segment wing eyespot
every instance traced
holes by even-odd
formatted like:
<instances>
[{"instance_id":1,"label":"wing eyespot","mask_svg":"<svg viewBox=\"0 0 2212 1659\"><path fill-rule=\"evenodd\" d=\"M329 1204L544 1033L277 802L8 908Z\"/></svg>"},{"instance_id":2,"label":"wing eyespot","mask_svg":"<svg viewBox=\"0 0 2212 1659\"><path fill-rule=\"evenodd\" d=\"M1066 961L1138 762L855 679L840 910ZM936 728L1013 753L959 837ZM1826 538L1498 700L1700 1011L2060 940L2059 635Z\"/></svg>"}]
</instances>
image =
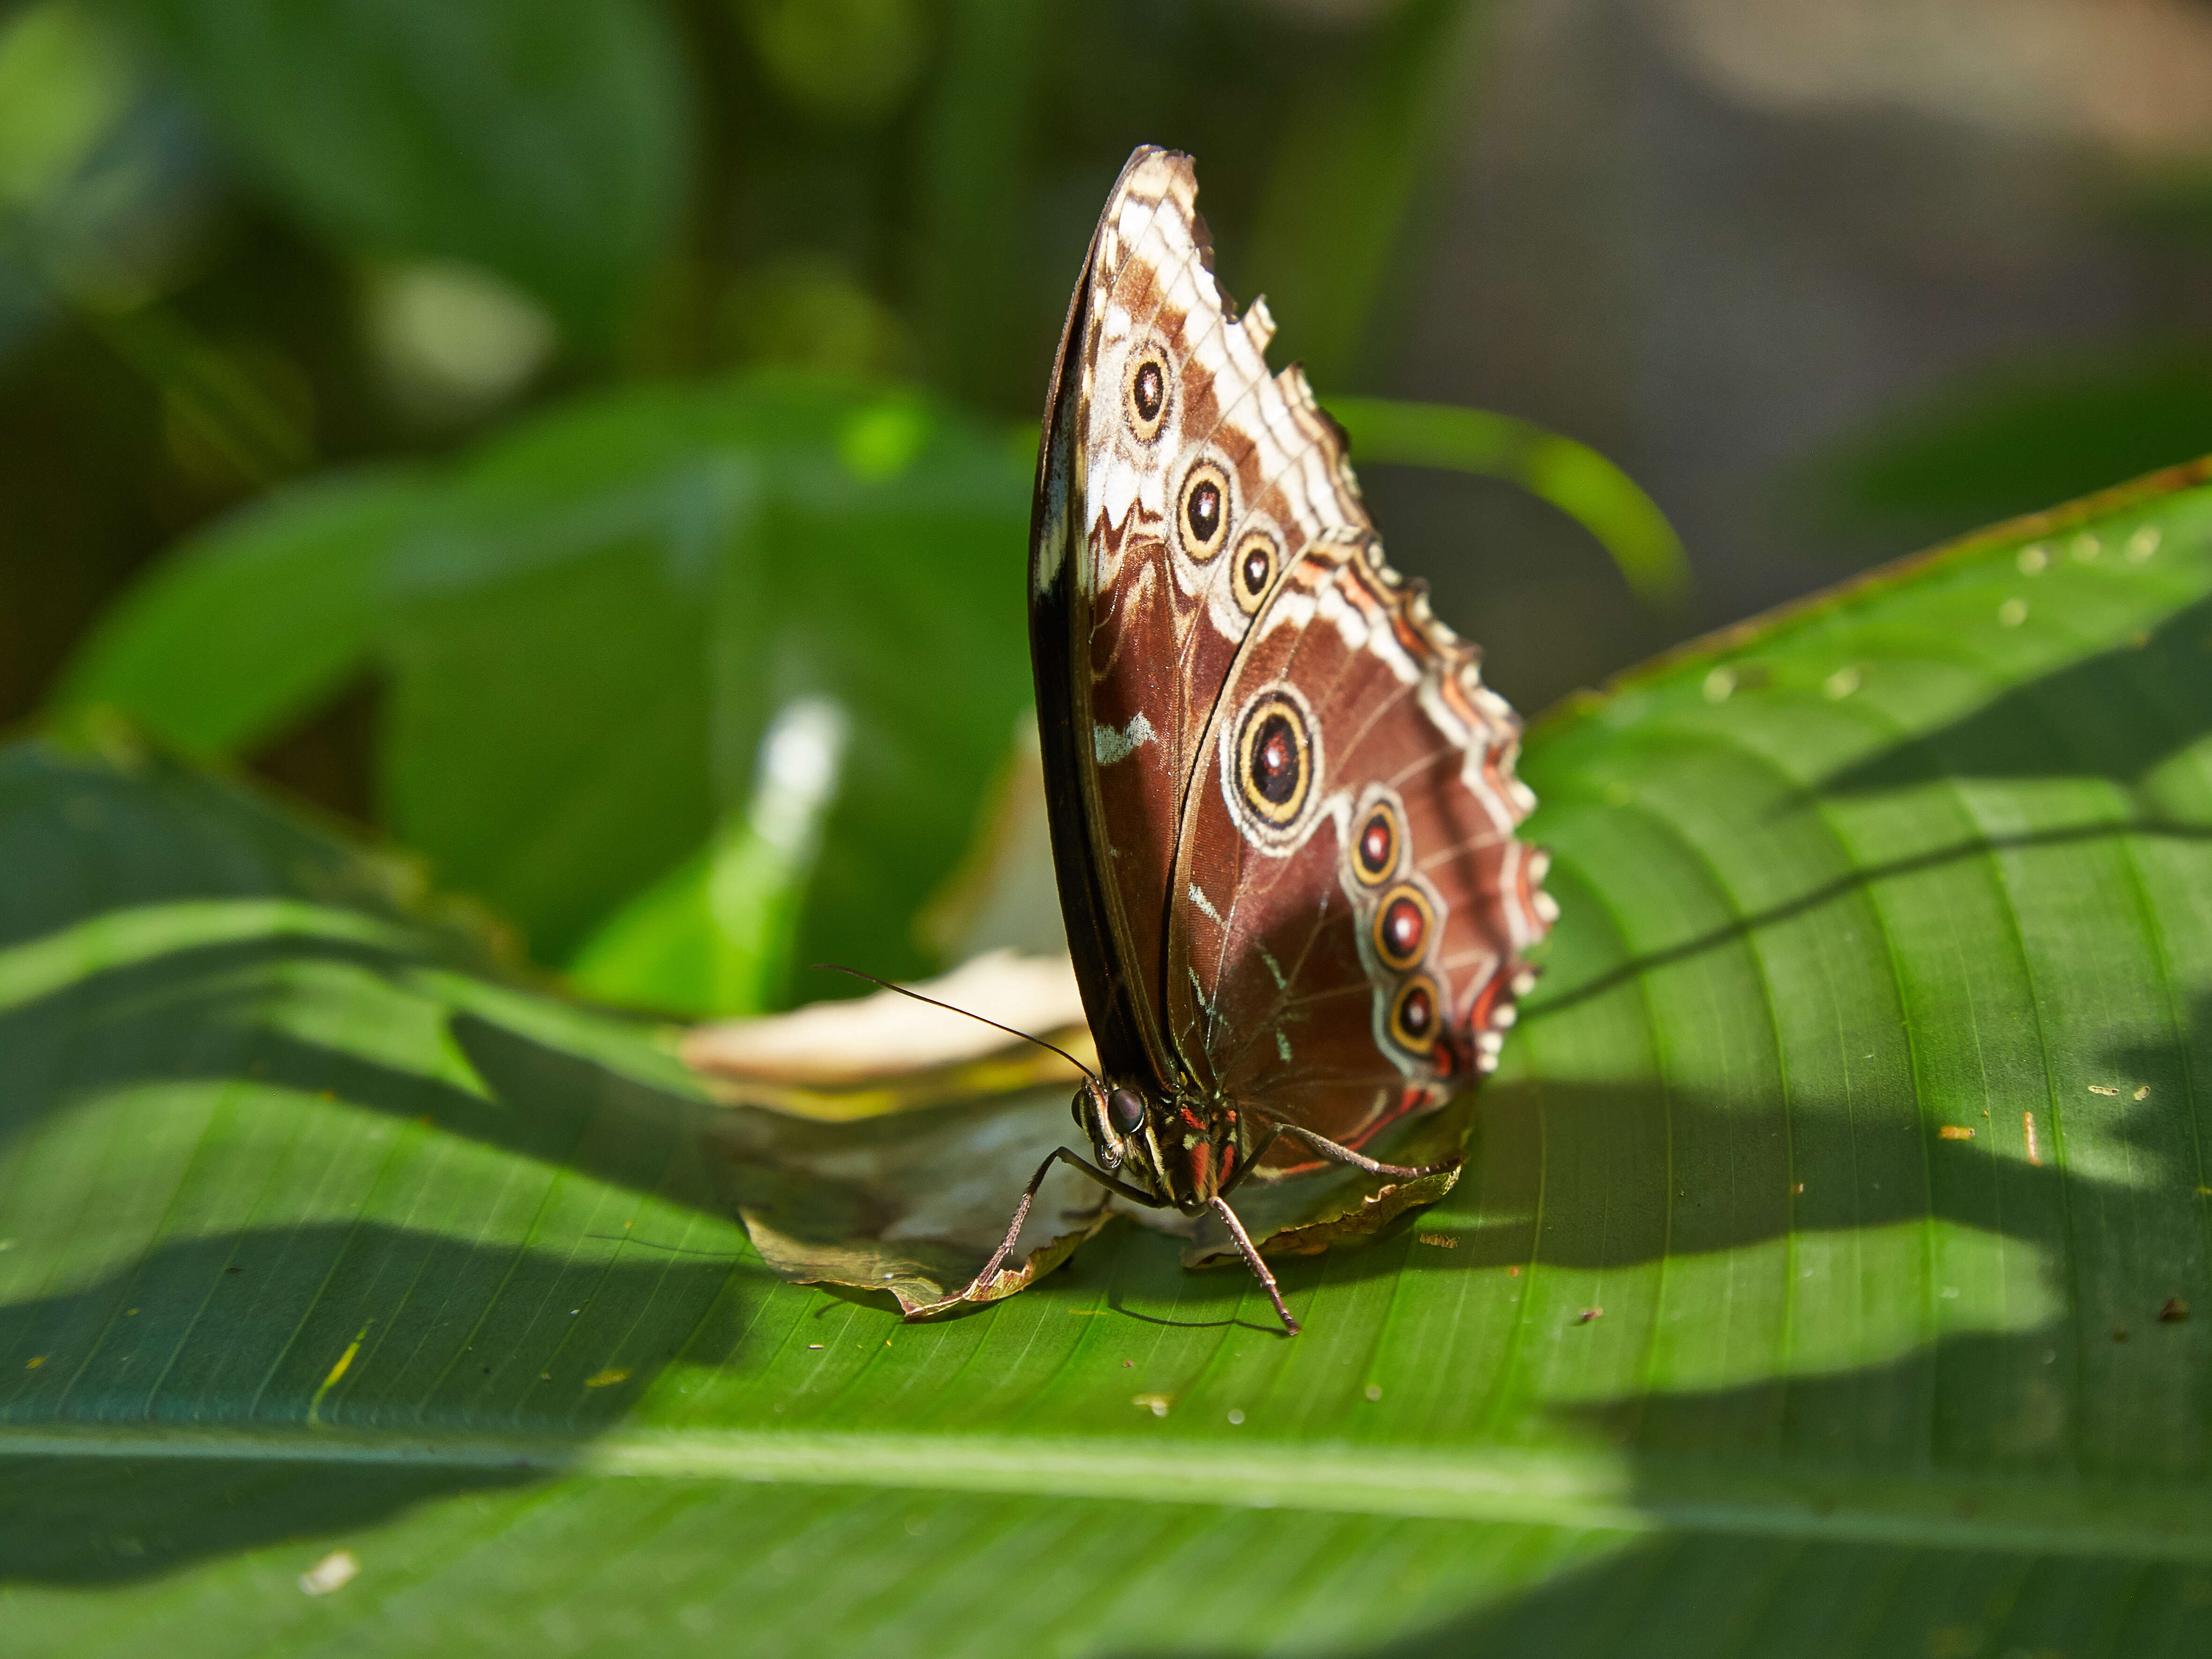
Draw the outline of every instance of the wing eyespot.
<instances>
[{"instance_id":1,"label":"wing eyespot","mask_svg":"<svg viewBox=\"0 0 2212 1659\"><path fill-rule=\"evenodd\" d=\"M1246 717L1239 744L1241 783L1249 806L1271 824L1281 826L1295 820L1310 788L1310 744L1298 710L1285 700L1273 699L1258 706Z\"/></svg>"},{"instance_id":2,"label":"wing eyespot","mask_svg":"<svg viewBox=\"0 0 2212 1659\"><path fill-rule=\"evenodd\" d=\"M1378 801L1368 811L1354 838L1352 861L1355 878L1362 886L1375 887L1389 879L1399 866L1402 836L1396 812L1388 801Z\"/></svg>"},{"instance_id":3,"label":"wing eyespot","mask_svg":"<svg viewBox=\"0 0 2212 1659\"><path fill-rule=\"evenodd\" d=\"M1426 975L1418 975L1403 982L1393 998L1389 1014L1389 1031L1393 1041L1410 1053L1425 1057L1436 1049L1443 1025L1442 999L1435 981Z\"/></svg>"},{"instance_id":4,"label":"wing eyespot","mask_svg":"<svg viewBox=\"0 0 2212 1659\"><path fill-rule=\"evenodd\" d=\"M1304 696L1290 684L1279 682L1260 690L1247 700L1237 718L1221 729L1222 787L1235 823L1249 842L1270 855L1285 855L1302 842L1319 808L1323 764L1317 723Z\"/></svg>"},{"instance_id":5,"label":"wing eyespot","mask_svg":"<svg viewBox=\"0 0 2212 1659\"><path fill-rule=\"evenodd\" d=\"M1164 425L1171 392L1170 373L1165 354L1156 346L1148 345L1131 354L1125 374L1124 404L1131 432L1140 441L1148 444L1157 440Z\"/></svg>"},{"instance_id":6,"label":"wing eyespot","mask_svg":"<svg viewBox=\"0 0 2212 1659\"><path fill-rule=\"evenodd\" d=\"M1218 555L1227 540L1232 511L1231 483L1225 471L1212 459L1200 459L1188 471L1178 496L1176 527L1184 551L1194 562L1204 563Z\"/></svg>"},{"instance_id":7,"label":"wing eyespot","mask_svg":"<svg viewBox=\"0 0 2212 1659\"><path fill-rule=\"evenodd\" d=\"M1437 925L1433 905L1419 887L1402 884L1385 894L1375 910L1372 939L1379 958L1392 969L1402 971L1420 963Z\"/></svg>"},{"instance_id":8,"label":"wing eyespot","mask_svg":"<svg viewBox=\"0 0 2212 1659\"><path fill-rule=\"evenodd\" d=\"M1237 544L1231 584L1238 606L1247 616L1255 613L1273 584L1280 562L1280 549L1274 536L1266 530L1255 529L1246 532Z\"/></svg>"}]
</instances>

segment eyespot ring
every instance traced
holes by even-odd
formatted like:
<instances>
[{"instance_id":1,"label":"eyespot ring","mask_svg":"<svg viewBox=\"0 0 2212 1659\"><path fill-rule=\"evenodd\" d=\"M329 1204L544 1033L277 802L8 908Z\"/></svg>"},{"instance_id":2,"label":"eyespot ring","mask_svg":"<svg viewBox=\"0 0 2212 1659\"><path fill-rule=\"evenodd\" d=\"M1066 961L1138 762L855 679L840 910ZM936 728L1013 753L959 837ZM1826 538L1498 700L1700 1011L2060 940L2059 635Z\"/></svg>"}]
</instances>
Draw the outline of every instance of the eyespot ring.
<instances>
[{"instance_id":1,"label":"eyespot ring","mask_svg":"<svg viewBox=\"0 0 2212 1659\"><path fill-rule=\"evenodd\" d=\"M1231 568L1231 584L1238 607L1247 615L1255 614L1273 585L1280 562L1280 549L1275 537L1267 530L1255 528L1248 531L1238 539Z\"/></svg>"},{"instance_id":2,"label":"eyespot ring","mask_svg":"<svg viewBox=\"0 0 2212 1659\"><path fill-rule=\"evenodd\" d=\"M1313 789L1313 744L1304 709L1279 691L1255 699L1238 724L1236 745L1237 785L1247 810L1267 827L1279 831L1296 823Z\"/></svg>"},{"instance_id":3,"label":"eyespot ring","mask_svg":"<svg viewBox=\"0 0 2212 1659\"><path fill-rule=\"evenodd\" d=\"M1434 908L1426 895L1417 885L1401 884L1385 894L1375 912L1370 935L1378 956L1393 970L1405 970L1420 962L1437 925Z\"/></svg>"},{"instance_id":4,"label":"eyespot ring","mask_svg":"<svg viewBox=\"0 0 2212 1659\"><path fill-rule=\"evenodd\" d=\"M1328 769L1322 725L1305 694L1294 683L1279 679L1259 685L1243 696L1233 716L1219 721L1214 763L1222 799L1234 828L1253 848L1269 857L1286 857L1303 846L1322 814Z\"/></svg>"},{"instance_id":5,"label":"eyespot ring","mask_svg":"<svg viewBox=\"0 0 2212 1659\"><path fill-rule=\"evenodd\" d=\"M1150 443L1156 440L1163 428L1171 398L1172 385L1166 356L1157 345L1146 344L1130 353L1124 374L1123 403L1131 432L1140 442Z\"/></svg>"},{"instance_id":6,"label":"eyespot ring","mask_svg":"<svg viewBox=\"0 0 2212 1659\"><path fill-rule=\"evenodd\" d=\"M1219 553L1227 540L1233 513L1231 482L1225 471L1212 459L1200 459L1189 468L1178 494L1176 517L1176 532L1184 552L1194 562L1204 563Z\"/></svg>"},{"instance_id":7,"label":"eyespot ring","mask_svg":"<svg viewBox=\"0 0 2212 1659\"><path fill-rule=\"evenodd\" d=\"M1377 800L1369 810L1353 839L1351 860L1355 878L1363 886L1376 887L1389 880L1398 866L1402 836L1396 811L1388 800Z\"/></svg>"},{"instance_id":8,"label":"eyespot ring","mask_svg":"<svg viewBox=\"0 0 2212 1659\"><path fill-rule=\"evenodd\" d=\"M1425 1057L1435 1050L1444 1024L1442 995L1435 980L1425 974L1411 977L1401 985L1392 1000L1388 1018L1389 1033L1393 1042L1412 1054Z\"/></svg>"}]
</instances>

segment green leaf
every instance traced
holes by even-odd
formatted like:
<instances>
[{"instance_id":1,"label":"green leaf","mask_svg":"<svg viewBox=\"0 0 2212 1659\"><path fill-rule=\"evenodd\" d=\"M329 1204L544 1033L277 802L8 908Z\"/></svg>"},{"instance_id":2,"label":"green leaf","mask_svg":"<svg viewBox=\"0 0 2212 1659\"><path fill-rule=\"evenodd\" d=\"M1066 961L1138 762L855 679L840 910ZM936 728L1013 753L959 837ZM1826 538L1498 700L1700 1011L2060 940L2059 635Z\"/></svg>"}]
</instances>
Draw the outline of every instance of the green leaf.
<instances>
[{"instance_id":1,"label":"green leaf","mask_svg":"<svg viewBox=\"0 0 2212 1659\"><path fill-rule=\"evenodd\" d=\"M250 749L307 713L362 670L386 621L380 579L393 540L406 530L426 494L425 481L413 473L391 471L325 477L252 505L178 550L105 617L73 659L52 700L61 708L106 704L126 710L143 729L189 754L212 756Z\"/></svg>"},{"instance_id":2,"label":"green leaf","mask_svg":"<svg viewBox=\"0 0 2212 1659\"><path fill-rule=\"evenodd\" d=\"M306 7L263 0L118 0L168 63L200 95L256 168L316 228L363 252L444 256L484 264L544 297L587 342L607 343L647 273L668 249L686 191L689 88L664 13L637 0L576 0L552 9L522 0L341 0Z\"/></svg>"},{"instance_id":3,"label":"green leaf","mask_svg":"<svg viewBox=\"0 0 2212 1659\"><path fill-rule=\"evenodd\" d=\"M781 1001L792 959L828 957L896 975L928 965L909 923L968 844L978 799L1030 697L1020 591L1029 467L997 432L906 392L824 380L768 376L606 393L518 427L444 472L321 480L273 495L156 567L64 677L62 704L107 703L188 753L231 755L301 718L368 661L389 677L379 750L382 815L401 840L433 860L441 882L488 901L521 925L542 962L577 961L600 993L674 1011L738 1012ZM763 742L780 713L823 708L841 737L803 822L761 829ZM714 899L700 861L720 825L738 878Z\"/></svg>"},{"instance_id":4,"label":"green leaf","mask_svg":"<svg viewBox=\"0 0 2212 1659\"><path fill-rule=\"evenodd\" d=\"M1620 468L1592 448L1516 417L1474 409L1364 398L1331 398L1325 406L1346 430L1362 462L1425 465L1495 477L1517 485L1567 514L1595 537L1639 599L1656 612L1677 614L1686 608L1692 592L1692 573L1681 543L1657 505Z\"/></svg>"},{"instance_id":5,"label":"green leaf","mask_svg":"<svg viewBox=\"0 0 2212 1659\"><path fill-rule=\"evenodd\" d=\"M623 393L535 424L488 448L459 476L395 561L398 613L387 647L396 672L384 753L388 811L402 839L433 856L444 878L484 896L524 925L544 960L565 960L617 907L694 854L752 795L763 738L778 711L814 701L842 711L840 768L797 933L799 952L898 974L922 965L907 923L967 843L976 801L1029 696L1020 583L1028 489L1025 467L993 433L904 394L769 377L737 385Z\"/></svg>"},{"instance_id":6,"label":"green leaf","mask_svg":"<svg viewBox=\"0 0 2212 1659\"><path fill-rule=\"evenodd\" d=\"M725 823L707 848L630 902L594 933L570 963L570 980L587 994L619 1002L693 1014L763 1010L779 996L790 975L793 944L808 883L818 856L823 819L838 780L848 722L836 705L820 699L800 699L785 707L762 741L762 758L748 811Z\"/></svg>"},{"instance_id":7,"label":"green leaf","mask_svg":"<svg viewBox=\"0 0 2212 1659\"><path fill-rule=\"evenodd\" d=\"M0 24L0 210L14 212L41 204L81 168L96 146L124 116L133 89L129 65L110 37L77 7L50 1L48 4L13 8Z\"/></svg>"},{"instance_id":8,"label":"green leaf","mask_svg":"<svg viewBox=\"0 0 2212 1659\"><path fill-rule=\"evenodd\" d=\"M2212 1011L2212 466L2008 529L1679 653L1535 726L1526 748L1562 912L1546 978L1477 1113L1470 1168L1448 1199L1367 1248L1279 1264L1305 1336L1281 1339L1247 1275L1183 1271L1172 1238L1112 1226L1036 1287L975 1315L908 1328L881 1300L783 1285L736 1225L729 1131L654 1036L507 982L363 862L224 789L158 763L28 748L0 763L0 1437L15 1499L0 1528L12 1641L32 1652L141 1647L150 1628L210 1653L392 1647L952 1651L2196 1654L2212 1629L2212 1373L2203 1133ZM949 1107L924 1152L954 1168L967 1114ZM342 1550L359 1576L312 1596L298 1577Z\"/></svg>"}]
</instances>

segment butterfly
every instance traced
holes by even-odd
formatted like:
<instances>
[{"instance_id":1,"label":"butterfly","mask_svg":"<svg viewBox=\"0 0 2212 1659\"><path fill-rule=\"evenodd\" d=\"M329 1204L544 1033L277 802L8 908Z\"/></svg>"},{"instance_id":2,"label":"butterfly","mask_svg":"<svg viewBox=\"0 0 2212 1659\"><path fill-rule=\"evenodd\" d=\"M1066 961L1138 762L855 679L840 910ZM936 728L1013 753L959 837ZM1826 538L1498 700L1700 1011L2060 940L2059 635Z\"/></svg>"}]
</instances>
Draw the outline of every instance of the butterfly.
<instances>
[{"instance_id":1,"label":"butterfly","mask_svg":"<svg viewBox=\"0 0 2212 1659\"><path fill-rule=\"evenodd\" d=\"M1557 914L1540 886L1545 857L1512 834L1535 803L1515 774L1519 722L1480 677L1477 656L1386 562L1346 459L1346 442L1294 366L1271 374L1264 356L1273 327L1263 300L1238 316L1215 279L1190 156L1146 146L1133 152L1105 205L1073 294L1048 392L1033 507L1028 609L1054 866L1072 954L1099 1059L1072 1103L1091 1158L1056 1148L1028 1185L1005 1240L967 1294L986 1296L1054 1164L1065 1162L1135 1204L1219 1218L1291 1335L1299 1328L1229 1200L1243 1182L1281 1181L1332 1160L1401 1182L1437 1171L1379 1163L1359 1150L1394 1121L1439 1107L1458 1086L1491 1070L1531 975L1522 958Z\"/></svg>"}]
</instances>

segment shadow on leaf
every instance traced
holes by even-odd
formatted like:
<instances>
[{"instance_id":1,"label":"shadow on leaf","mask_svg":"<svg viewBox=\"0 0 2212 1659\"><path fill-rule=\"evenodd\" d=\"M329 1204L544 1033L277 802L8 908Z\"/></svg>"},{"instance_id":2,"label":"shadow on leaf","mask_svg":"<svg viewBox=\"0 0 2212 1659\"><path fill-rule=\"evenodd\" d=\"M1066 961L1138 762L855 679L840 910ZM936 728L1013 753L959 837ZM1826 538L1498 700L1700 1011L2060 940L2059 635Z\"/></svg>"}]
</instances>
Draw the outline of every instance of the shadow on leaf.
<instances>
[{"instance_id":1,"label":"shadow on leaf","mask_svg":"<svg viewBox=\"0 0 2212 1659\"><path fill-rule=\"evenodd\" d=\"M1901 787L1942 779L2094 777L2131 787L2212 729L2212 599L2181 609L2134 643L2097 653L2005 691L1968 714L1844 769L1818 786L1824 794L1840 795Z\"/></svg>"},{"instance_id":2,"label":"shadow on leaf","mask_svg":"<svg viewBox=\"0 0 2212 1659\"><path fill-rule=\"evenodd\" d=\"M489 1445L513 1436L519 1464L544 1437L585 1438L615 1424L669 1364L721 1366L738 1352L750 1298L736 1258L661 1251L623 1234L599 1249L485 1243L397 1225L331 1224L216 1233L168 1243L84 1289L0 1306L0 1374L11 1379L1 1419L69 1435L127 1423L136 1435L205 1425L295 1430L301 1459L313 1456L313 1434L463 1432ZM52 1490L52 1504L12 1503L0 1522L0 1577L76 1581L146 1576L199 1557L352 1527L442 1493L536 1478L493 1462L416 1469L342 1457L307 1470L298 1462L50 1456L11 1461L10 1492Z\"/></svg>"}]
</instances>

